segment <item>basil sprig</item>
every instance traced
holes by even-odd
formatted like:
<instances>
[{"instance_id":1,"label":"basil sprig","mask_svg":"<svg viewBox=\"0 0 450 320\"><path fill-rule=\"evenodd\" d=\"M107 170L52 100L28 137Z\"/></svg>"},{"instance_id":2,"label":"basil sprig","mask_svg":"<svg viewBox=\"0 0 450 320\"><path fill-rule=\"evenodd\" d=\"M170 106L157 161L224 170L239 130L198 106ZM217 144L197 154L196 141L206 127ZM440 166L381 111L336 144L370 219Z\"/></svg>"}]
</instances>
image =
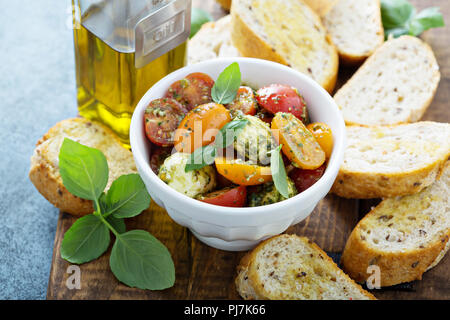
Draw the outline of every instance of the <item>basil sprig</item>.
<instances>
[{"instance_id":1,"label":"basil sprig","mask_svg":"<svg viewBox=\"0 0 450 320\"><path fill-rule=\"evenodd\" d=\"M395 37L398 37L402 35L409 35L418 36L427 29L441 27L445 26L442 14L439 11L439 7L429 7L416 14L416 10L413 5L406 0L381 0L381 13L383 25L385 32L385 37L387 38L391 35Z\"/></svg>"},{"instance_id":2,"label":"basil sprig","mask_svg":"<svg viewBox=\"0 0 450 320\"><path fill-rule=\"evenodd\" d=\"M238 62L234 62L224 69L218 77L214 85L211 90L211 96L214 102L221 104L227 104L232 102L235 98L238 90L241 84L241 74Z\"/></svg>"},{"instance_id":3,"label":"basil sprig","mask_svg":"<svg viewBox=\"0 0 450 320\"><path fill-rule=\"evenodd\" d=\"M276 188L281 195L285 198L289 198L288 182L285 168L281 152L282 145L279 145L278 147L270 151L271 157L270 161L270 165L272 176L273 181Z\"/></svg>"},{"instance_id":4,"label":"basil sprig","mask_svg":"<svg viewBox=\"0 0 450 320\"><path fill-rule=\"evenodd\" d=\"M173 286L175 279L175 268L170 254L166 247L149 233L143 230L126 231L124 219L138 215L149 206L151 200L143 182L138 174L123 175L114 181L107 193L104 192L108 179L108 168L105 156L98 150L80 144L65 137L59 155L60 172L64 185L68 191L81 198L93 201L95 212L79 219L73 224L65 234L61 247L61 257L69 262L79 264L91 261L101 256L108 249L110 242L110 231L114 234L115 240L110 259L111 270L118 280L129 286L143 289L160 290Z\"/></svg>"},{"instance_id":5,"label":"basil sprig","mask_svg":"<svg viewBox=\"0 0 450 320\"><path fill-rule=\"evenodd\" d=\"M219 150L227 147L231 145L235 140L240 131L249 121L245 119L237 119L229 122L222 127L217 134L215 138L215 142L209 145L197 148L191 155L187 162L185 166L185 173L194 170L198 170L204 167L213 163L215 158L218 153L219 155Z\"/></svg>"},{"instance_id":6,"label":"basil sprig","mask_svg":"<svg viewBox=\"0 0 450 320\"><path fill-rule=\"evenodd\" d=\"M210 14L204 10L203 10L199 8L192 8L191 15L191 28L189 38L192 38L200 29L202 25L208 22L213 20Z\"/></svg>"}]
</instances>

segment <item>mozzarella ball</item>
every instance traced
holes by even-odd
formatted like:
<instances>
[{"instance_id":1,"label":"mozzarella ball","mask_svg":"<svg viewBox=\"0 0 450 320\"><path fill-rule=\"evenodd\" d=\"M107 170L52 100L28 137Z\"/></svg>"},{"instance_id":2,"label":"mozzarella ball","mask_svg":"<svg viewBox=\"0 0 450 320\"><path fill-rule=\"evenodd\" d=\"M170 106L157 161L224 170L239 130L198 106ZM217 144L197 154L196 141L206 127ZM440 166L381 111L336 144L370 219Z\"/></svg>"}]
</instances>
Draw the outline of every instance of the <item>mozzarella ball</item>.
<instances>
[{"instance_id":1,"label":"mozzarella ball","mask_svg":"<svg viewBox=\"0 0 450 320\"><path fill-rule=\"evenodd\" d=\"M200 194L211 191L216 185L216 174L213 166L209 165L197 170L185 172L185 166L190 157L190 154L177 152L168 157L160 167L158 176L168 185L172 188L192 198Z\"/></svg>"}]
</instances>

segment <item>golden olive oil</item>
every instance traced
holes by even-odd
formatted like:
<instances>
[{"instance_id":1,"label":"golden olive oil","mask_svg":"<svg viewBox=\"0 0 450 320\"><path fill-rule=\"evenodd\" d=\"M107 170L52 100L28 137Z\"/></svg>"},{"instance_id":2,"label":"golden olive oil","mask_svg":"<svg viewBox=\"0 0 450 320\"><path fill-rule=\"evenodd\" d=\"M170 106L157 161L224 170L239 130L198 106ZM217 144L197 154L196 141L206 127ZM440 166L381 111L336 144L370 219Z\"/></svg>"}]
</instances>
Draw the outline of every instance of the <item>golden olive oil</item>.
<instances>
[{"instance_id":1,"label":"golden olive oil","mask_svg":"<svg viewBox=\"0 0 450 320\"><path fill-rule=\"evenodd\" d=\"M124 52L115 50L83 26L83 17L80 26L74 30L76 77L78 109L80 115L86 118L99 121L107 125L117 134L124 145L129 147L129 128L132 114L139 100L152 85L165 76L175 70L184 66L186 62L186 42L171 50L141 68L135 68L135 53L124 47ZM120 37L120 29L115 29L113 37Z\"/></svg>"}]
</instances>

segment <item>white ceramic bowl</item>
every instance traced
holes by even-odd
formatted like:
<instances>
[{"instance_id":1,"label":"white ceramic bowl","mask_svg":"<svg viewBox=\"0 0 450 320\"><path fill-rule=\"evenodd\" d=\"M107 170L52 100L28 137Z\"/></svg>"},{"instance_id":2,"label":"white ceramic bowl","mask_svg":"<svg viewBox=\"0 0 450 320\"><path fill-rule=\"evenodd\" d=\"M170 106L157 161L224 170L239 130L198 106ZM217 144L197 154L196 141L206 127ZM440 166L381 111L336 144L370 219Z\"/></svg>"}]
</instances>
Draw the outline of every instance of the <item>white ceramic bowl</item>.
<instances>
[{"instance_id":1,"label":"white ceramic bowl","mask_svg":"<svg viewBox=\"0 0 450 320\"><path fill-rule=\"evenodd\" d=\"M170 74L158 82L145 94L136 107L131 121L130 136L131 147L138 170L153 200L160 206L166 209L171 218L177 223L190 229L199 240L215 248L232 251L248 250L265 238L282 233L290 226L298 223L308 217L316 205L329 191L336 177L343 158L345 145L345 125L339 110L331 96L321 87L307 76L278 63L253 58L221 58L187 66ZM150 168L149 161L151 150L144 131L144 111L150 101L162 97L171 84L193 72L203 72L216 79L223 69L233 62L239 62L242 78L242 82L256 88L275 83L290 85L298 89L305 99L312 122L323 122L329 125L333 132L334 148L326 170L321 179L308 189L292 198L270 205L248 208L231 208L212 205L190 198L166 185Z\"/></svg>"}]
</instances>

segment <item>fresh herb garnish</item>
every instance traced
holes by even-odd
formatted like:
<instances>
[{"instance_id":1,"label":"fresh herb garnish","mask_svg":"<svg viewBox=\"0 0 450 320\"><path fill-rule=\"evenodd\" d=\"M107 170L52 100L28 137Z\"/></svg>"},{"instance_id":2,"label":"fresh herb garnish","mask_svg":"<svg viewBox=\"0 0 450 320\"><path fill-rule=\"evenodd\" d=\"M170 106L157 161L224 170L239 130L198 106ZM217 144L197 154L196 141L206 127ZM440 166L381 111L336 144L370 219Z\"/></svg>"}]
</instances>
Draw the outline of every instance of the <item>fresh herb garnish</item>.
<instances>
[{"instance_id":1,"label":"fresh herb garnish","mask_svg":"<svg viewBox=\"0 0 450 320\"><path fill-rule=\"evenodd\" d=\"M241 84L241 74L238 62L234 62L224 69L218 77L213 87L212 86L211 94L213 101L219 104L227 104L232 102L235 98L238 90Z\"/></svg>"},{"instance_id":2,"label":"fresh herb garnish","mask_svg":"<svg viewBox=\"0 0 450 320\"><path fill-rule=\"evenodd\" d=\"M204 10L197 8L192 8L191 15L191 27L190 34L189 38L192 38L200 29L202 25L208 22L213 20L209 13Z\"/></svg>"},{"instance_id":3,"label":"fresh herb garnish","mask_svg":"<svg viewBox=\"0 0 450 320\"><path fill-rule=\"evenodd\" d=\"M108 178L108 168L105 156L98 150L80 144L65 137L60 150L59 157L60 173L62 177L64 186L73 194L81 198L93 201L95 212L79 219L73 224L65 234L61 247L61 257L69 262L79 264L91 261L101 256L108 249L110 242L110 231L116 236L110 259L110 267L117 279L129 286L143 289L160 290L173 286L175 279L175 271L173 262L170 254L166 247L149 233L142 230L133 230L127 232L123 218L136 216L149 206L151 200L144 184L138 174L124 175L115 180L106 194L103 192L107 184Z\"/></svg>"},{"instance_id":4,"label":"fresh herb garnish","mask_svg":"<svg viewBox=\"0 0 450 320\"><path fill-rule=\"evenodd\" d=\"M219 154L219 150L227 147L234 142L239 132L249 121L245 119L236 119L227 123L220 129L215 138L215 142L212 144L198 148L193 152L185 167L185 172L194 170L198 170L213 163L216 155ZM234 62L224 69L216 80L211 92L212 99L219 104L226 104L232 102L235 98L241 83L241 75L239 65L238 63Z\"/></svg>"},{"instance_id":5,"label":"fresh herb garnish","mask_svg":"<svg viewBox=\"0 0 450 320\"><path fill-rule=\"evenodd\" d=\"M185 173L193 170L198 170L204 167L213 163L216 155L219 154L219 150L227 147L232 144L235 140L239 132L249 121L245 119L237 119L233 120L226 124L220 129L215 138L215 142L209 145L198 148L192 153L185 167Z\"/></svg>"},{"instance_id":6,"label":"fresh herb garnish","mask_svg":"<svg viewBox=\"0 0 450 320\"><path fill-rule=\"evenodd\" d=\"M406 0L381 0L381 13L383 25L385 32L385 37L387 38L391 35L394 37L398 37L402 35L409 35L418 36L427 29L441 27L445 26L442 14L439 11L439 7L429 7L416 14L416 10L413 5Z\"/></svg>"},{"instance_id":7,"label":"fresh herb garnish","mask_svg":"<svg viewBox=\"0 0 450 320\"><path fill-rule=\"evenodd\" d=\"M278 147L270 151L271 157L270 161L270 165L273 181L276 188L281 195L285 198L289 198L288 182L285 168L281 152L282 145L279 145Z\"/></svg>"}]
</instances>

